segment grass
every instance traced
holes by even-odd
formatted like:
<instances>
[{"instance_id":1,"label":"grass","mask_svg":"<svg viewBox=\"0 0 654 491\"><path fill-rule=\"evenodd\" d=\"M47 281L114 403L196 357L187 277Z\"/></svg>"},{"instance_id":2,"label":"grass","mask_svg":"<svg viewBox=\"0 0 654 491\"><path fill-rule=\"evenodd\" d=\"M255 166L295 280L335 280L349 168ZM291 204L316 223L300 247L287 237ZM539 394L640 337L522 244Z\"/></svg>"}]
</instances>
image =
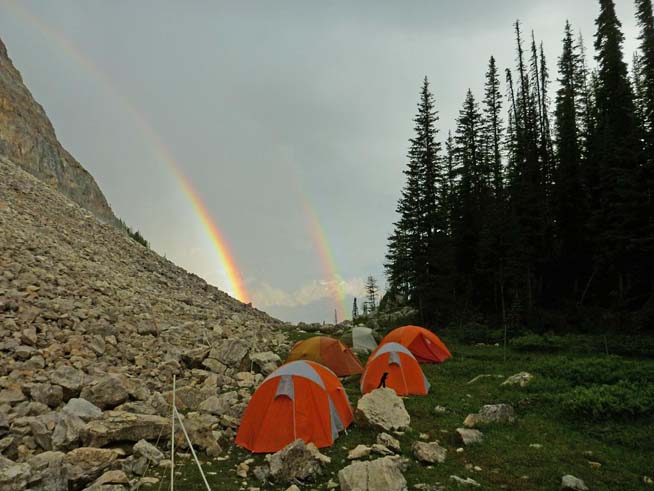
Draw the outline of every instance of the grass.
<instances>
[{"instance_id":1,"label":"grass","mask_svg":"<svg viewBox=\"0 0 654 491\"><path fill-rule=\"evenodd\" d=\"M405 399L405 405L412 418L411 429L401 436L402 454L411 460L405 474L410 490L417 483L449 483L449 476L472 477L485 489L534 490L559 490L562 475L572 474L584 480L593 491L654 489L643 481L644 476L654 477L654 417L651 411L636 418L593 419L579 416L565 409L562 402L568 393L577 387L626 380L650 384L654 383L654 359L631 359L593 354L510 352L507 362L503 362L501 348L493 346L468 346L445 339L454 354L454 358L440 365L422 365L431 385L430 395L423 397L414 396ZM460 452L455 430L469 413L478 411L482 405L501 402L513 404L517 414L515 425L493 425L482 428L485 442ZM214 490L240 490L255 487L279 489L276 485L263 485L250 474L247 480L236 477L236 465L248 458L255 458L250 470L264 458L230 445L223 461L203 459L209 482ZM310 489L327 489L328 480L338 481L337 472L350 462L346 459L348 450L360 443L373 444L378 432L354 426L337 439L333 447L321 450L333 460ZM429 466L420 465L411 457L411 446L421 433L429 434L429 441L438 440L448 449L446 463ZM178 459L177 481L180 489L191 491L206 489L191 458ZM520 371L532 372L536 377L527 388L499 386L503 378ZM352 379L343 383L354 406L359 397L358 380ZM145 489L168 489L168 477L162 471L160 483ZM438 416L433 409L438 404L449 410ZM467 383L479 374L490 374L472 383ZM600 467L591 466L590 461L600 463Z\"/></svg>"}]
</instances>

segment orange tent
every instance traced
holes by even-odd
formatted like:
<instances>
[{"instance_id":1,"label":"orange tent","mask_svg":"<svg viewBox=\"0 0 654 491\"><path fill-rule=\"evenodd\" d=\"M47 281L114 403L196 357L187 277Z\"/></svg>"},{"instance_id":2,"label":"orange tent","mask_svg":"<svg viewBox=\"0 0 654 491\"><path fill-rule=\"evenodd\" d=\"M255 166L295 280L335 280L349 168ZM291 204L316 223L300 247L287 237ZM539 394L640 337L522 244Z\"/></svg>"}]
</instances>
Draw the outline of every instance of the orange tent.
<instances>
[{"instance_id":1,"label":"orange tent","mask_svg":"<svg viewBox=\"0 0 654 491\"><path fill-rule=\"evenodd\" d=\"M359 374L363 372L363 366L352 350L340 341L330 337L322 336L316 336L297 342L291 350L286 361L289 362L299 360L310 360L324 365L330 369L338 376L346 376L355 374Z\"/></svg>"},{"instance_id":2,"label":"orange tent","mask_svg":"<svg viewBox=\"0 0 654 491\"><path fill-rule=\"evenodd\" d=\"M380 346L371 356L367 362L365 371L361 379L361 390L364 394L379 388L382 378L386 373L385 386L394 390L397 394L402 396L411 394L424 395L428 393L430 385L423 373L419 363L407 348L397 343L391 342Z\"/></svg>"},{"instance_id":3,"label":"orange tent","mask_svg":"<svg viewBox=\"0 0 654 491\"><path fill-rule=\"evenodd\" d=\"M422 327L409 325L397 328L392 331L382 339L380 346L388 342L395 342L407 347L420 363L441 363L452 356L449 350L436 334Z\"/></svg>"},{"instance_id":4,"label":"orange tent","mask_svg":"<svg viewBox=\"0 0 654 491\"><path fill-rule=\"evenodd\" d=\"M312 442L318 447L331 446L341 430L346 428L353 422L353 413L344 389L336 375L328 369L316 363L308 361L297 361L283 365L270 374L255 391L245 411L235 440L236 444L253 452L276 452L300 437L307 443Z\"/></svg>"}]
</instances>

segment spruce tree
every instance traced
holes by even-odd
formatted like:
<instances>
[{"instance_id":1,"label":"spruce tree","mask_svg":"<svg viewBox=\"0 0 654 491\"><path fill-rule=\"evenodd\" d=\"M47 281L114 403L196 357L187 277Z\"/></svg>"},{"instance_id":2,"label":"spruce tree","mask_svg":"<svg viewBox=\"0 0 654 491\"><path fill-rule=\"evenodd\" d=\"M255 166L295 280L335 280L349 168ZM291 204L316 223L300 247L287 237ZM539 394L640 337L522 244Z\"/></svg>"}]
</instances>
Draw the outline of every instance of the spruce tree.
<instances>
[{"instance_id":1,"label":"spruce tree","mask_svg":"<svg viewBox=\"0 0 654 491\"><path fill-rule=\"evenodd\" d=\"M355 296L353 300L352 313L352 321L355 322L359 314L358 311L357 299Z\"/></svg>"},{"instance_id":2,"label":"spruce tree","mask_svg":"<svg viewBox=\"0 0 654 491\"><path fill-rule=\"evenodd\" d=\"M650 158L654 157L654 18L651 0L635 0L638 25L640 29L640 33L638 38L640 42L640 56L638 56L638 65L635 69L636 80L642 83L640 92L642 105L643 125L645 132L645 138L646 144Z\"/></svg>"},{"instance_id":3,"label":"spruce tree","mask_svg":"<svg viewBox=\"0 0 654 491\"><path fill-rule=\"evenodd\" d=\"M484 170L484 163L482 150L483 142L483 126L481 112L472 92L468 90L463 106L459 114L455 136L456 145L455 150L457 166L460 176L457 193L458 203L456 216L457 226L455 230L455 246L457 258L457 269L463 280L464 291L469 295L474 295L476 283L476 275L479 264L479 241L482 222L482 203L487 202L486 196L490 193Z\"/></svg>"},{"instance_id":4,"label":"spruce tree","mask_svg":"<svg viewBox=\"0 0 654 491\"><path fill-rule=\"evenodd\" d=\"M636 0L637 19L640 30L640 56L638 56L638 66L634 66L634 74L637 83L635 87L639 104L641 125L643 130L645 145L645 155L640 180L642 198L645 202L644 209L643 228L641 236L638 240L638 246L643 268L648 271L645 281L649 280L650 286L654 281L652 277L654 266L654 134L654 17L651 0ZM652 287L647 288L652 293ZM650 301L654 302L654 296Z\"/></svg>"},{"instance_id":5,"label":"spruce tree","mask_svg":"<svg viewBox=\"0 0 654 491\"><path fill-rule=\"evenodd\" d=\"M441 263L443 246L442 241L447 229L446 206L443 187L445 176L442 168L443 164L439 157L440 143L436 139L438 117L427 78L425 78L421 89L414 129L415 135L410 141L408 156L409 161L405 170L406 182L397 208L400 218L395 224L395 229L389 240L386 269L391 291L405 290L409 301L419 309L424 317L428 296L430 305L434 304L433 294L438 281L442 281Z\"/></svg>"},{"instance_id":6,"label":"spruce tree","mask_svg":"<svg viewBox=\"0 0 654 491\"><path fill-rule=\"evenodd\" d=\"M366 282L366 293L367 299L366 303L368 312L372 313L376 310L377 304L378 288L377 283L375 279L372 275L369 275Z\"/></svg>"},{"instance_id":7,"label":"spruce tree","mask_svg":"<svg viewBox=\"0 0 654 491\"><path fill-rule=\"evenodd\" d=\"M634 248L644 217L644 203L638 180L641 169L642 155L639 127L635 113L634 98L622 52L623 36L613 0L600 0L600 13L596 21L597 31L595 39L596 59L598 63L597 123L591 146L590 160L597 166L598 178L596 193L598 201L593 219L594 237L598 245L598 260L606 275L607 293L614 291L622 303L632 284L638 253Z\"/></svg>"},{"instance_id":8,"label":"spruce tree","mask_svg":"<svg viewBox=\"0 0 654 491\"><path fill-rule=\"evenodd\" d=\"M502 158L503 124L501 116L502 104L499 75L494 57L491 56L486 74L485 88L483 103L483 130L485 143L487 164L485 171L488 173L491 190L487 203L482 203L482 224L480 234L480 268L484 278L481 287L487 290L484 300L486 309L496 313L500 313L503 321L504 315L503 299L505 246L506 224L504 173Z\"/></svg>"},{"instance_id":9,"label":"spruce tree","mask_svg":"<svg viewBox=\"0 0 654 491\"><path fill-rule=\"evenodd\" d=\"M554 283L556 289L568 295L578 291L581 274L587 267L585 261L587 246L584 232L587 219L587 208L582 174L578 111L580 95L577 91L580 65L570 23L566 22L563 41L563 52L558 62L560 87L557 92L555 115L557 160L554 194L554 214L556 227L557 265L558 276Z\"/></svg>"}]
</instances>

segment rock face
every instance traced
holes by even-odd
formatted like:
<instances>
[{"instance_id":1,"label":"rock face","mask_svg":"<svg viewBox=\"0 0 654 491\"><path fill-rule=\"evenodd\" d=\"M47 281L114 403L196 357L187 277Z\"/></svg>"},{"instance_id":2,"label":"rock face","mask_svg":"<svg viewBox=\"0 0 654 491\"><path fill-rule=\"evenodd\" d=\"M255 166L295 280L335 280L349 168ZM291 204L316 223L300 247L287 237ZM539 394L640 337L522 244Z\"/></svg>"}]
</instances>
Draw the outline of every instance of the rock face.
<instances>
[{"instance_id":1,"label":"rock face","mask_svg":"<svg viewBox=\"0 0 654 491\"><path fill-rule=\"evenodd\" d=\"M355 462L340 470L338 476L341 491L407 491L407 483L401 471L400 464L396 458L390 457L383 457L375 460Z\"/></svg>"},{"instance_id":2,"label":"rock face","mask_svg":"<svg viewBox=\"0 0 654 491\"><path fill-rule=\"evenodd\" d=\"M60 191L79 205L94 213L99 218L114 225L119 224L105 198L92 176L61 146L56 137L54 129L44 110L33 98L30 92L24 84L21 76L9 57L5 46L0 39L0 157L4 157L15 162L37 178Z\"/></svg>"},{"instance_id":3,"label":"rock face","mask_svg":"<svg viewBox=\"0 0 654 491\"><path fill-rule=\"evenodd\" d=\"M170 431L170 405L166 398L176 375L178 402L190 410L183 419L197 449L213 456L223 453L218 441L232 439L253 387L262 374L236 375L245 367L250 368L249 353L284 350L289 345L278 321L232 298L125 236L18 166L0 157L0 452L12 460L0 465L0 489L47 491L82 490L108 471L122 469L130 479L141 474L156 453L142 444L129 456L132 442L166 439ZM101 447L115 446L127 449L125 456ZM97 484L104 491L121 483ZM32 468L23 486L25 465ZM175 439L185 439L179 428Z\"/></svg>"},{"instance_id":4,"label":"rock face","mask_svg":"<svg viewBox=\"0 0 654 491\"><path fill-rule=\"evenodd\" d=\"M358 401L355 416L356 421L360 424L376 427L386 431L408 428L410 424L410 417L401 398L391 388L380 388L366 394Z\"/></svg>"},{"instance_id":5,"label":"rock face","mask_svg":"<svg viewBox=\"0 0 654 491\"><path fill-rule=\"evenodd\" d=\"M164 395L171 390L173 374L177 377L178 402L199 414L188 414L188 428L199 441L198 446L215 455L220 453L219 438L231 438L253 387L238 388L245 375L235 378L245 363L250 368L249 353L284 350L288 345L285 334L276 327L282 324L261 312L239 302L135 242L12 163L0 158L0 452L21 465L43 451L71 451L82 445L99 446L156 439L170 430L170 405ZM203 365L204 357L214 352L214 370ZM203 353L191 358L182 356L200 347ZM262 376L247 373L254 383Z\"/></svg>"}]
</instances>

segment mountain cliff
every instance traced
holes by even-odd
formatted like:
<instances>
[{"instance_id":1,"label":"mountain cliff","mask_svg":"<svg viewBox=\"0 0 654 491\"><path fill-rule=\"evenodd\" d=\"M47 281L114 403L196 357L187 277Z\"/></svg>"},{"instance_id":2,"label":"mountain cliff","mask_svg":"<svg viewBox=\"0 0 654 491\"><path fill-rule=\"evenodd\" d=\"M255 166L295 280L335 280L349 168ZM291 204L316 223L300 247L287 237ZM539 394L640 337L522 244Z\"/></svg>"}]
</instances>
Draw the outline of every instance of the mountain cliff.
<instances>
[{"instance_id":1,"label":"mountain cliff","mask_svg":"<svg viewBox=\"0 0 654 491\"><path fill-rule=\"evenodd\" d=\"M114 215L105 197L91 174L64 149L57 139L54 129L44 110L34 99L25 85L19 72L13 64L1 39L0 41L0 155L15 163L28 172L62 193L79 205L94 213L101 220L117 225L118 221Z\"/></svg>"}]
</instances>

